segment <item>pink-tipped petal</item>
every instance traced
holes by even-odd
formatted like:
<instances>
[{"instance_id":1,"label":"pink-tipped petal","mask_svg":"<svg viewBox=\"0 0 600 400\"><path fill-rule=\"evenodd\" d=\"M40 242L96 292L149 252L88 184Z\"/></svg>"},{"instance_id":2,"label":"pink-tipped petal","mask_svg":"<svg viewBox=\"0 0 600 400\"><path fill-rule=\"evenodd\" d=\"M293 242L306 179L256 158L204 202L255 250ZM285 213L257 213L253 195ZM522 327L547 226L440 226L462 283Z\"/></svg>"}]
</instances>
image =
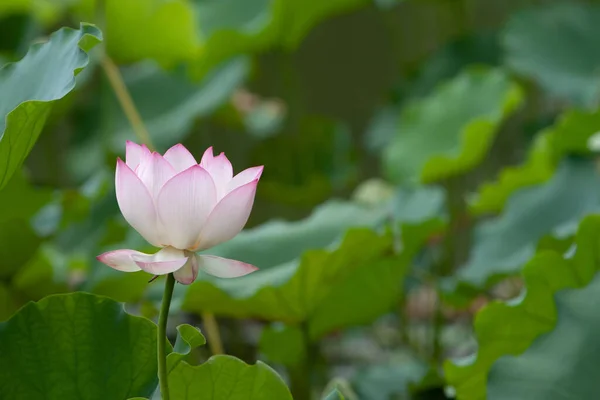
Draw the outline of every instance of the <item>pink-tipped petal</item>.
<instances>
[{"instance_id":1,"label":"pink-tipped petal","mask_svg":"<svg viewBox=\"0 0 600 400\"><path fill-rule=\"evenodd\" d=\"M141 161L144 155L149 155L150 153L149 149L144 145L139 145L135 143L130 141L126 141L126 163L131 169L135 171L135 170Z\"/></svg>"},{"instance_id":2,"label":"pink-tipped petal","mask_svg":"<svg viewBox=\"0 0 600 400\"><path fill-rule=\"evenodd\" d=\"M212 145L211 147L207 148L204 153L201 159L200 165L203 166L204 166L211 163L214 157L213 149Z\"/></svg>"},{"instance_id":3,"label":"pink-tipped petal","mask_svg":"<svg viewBox=\"0 0 600 400\"><path fill-rule=\"evenodd\" d=\"M119 158L117 162L115 182L117 201L122 214L127 222L150 243L156 246L160 246L160 237L157 228L157 218L154 203L148 190L135 173Z\"/></svg>"},{"instance_id":4,"label":"pink-tipped petal","mask_svg":"<svg viewBox=\"0 0 600 400\"><path fill-rule=\"evenodd\" d=\"M197 255L199 268L210 275L221 278L234 278L246 275L258 270L258 268L250 264L234 260L208 255Z\"/></svg>"},{"instance_id":5,"label":"pink-tipped petal","mask_svg":"<svg viewBox=\"0 0 600 400\"><path fill-rule=\"evenodd\" d=\"M216 203L216 189L210 174L199 165L195 165L175 176L164 185L157 198L157 207L159 218L169 241L170 245L182 249L189 249L194 245L201 231L203 226Z\"/></svg>"},{"instance_id":6,"label":"pink-tipped petal","mask_svg":"<svg viewBox=\"0 0 600 400\"><path fill-rule=\"evenodd\" d=\"M170 247L165 247L157 253L153 255L147 255L142 253L142 255L133 255L132 258L139 268L154 275L162 275L174 272L183 267L187 263L188 258L183 251Z\"/></svg>"},{"instance_id":7,"label":"pink-tipped petal","mask_svg":"<svg viewBox=\"0 0 600 400\"><path fill-rule=\"evenodd\" d=\"M155 200L160 190L167 181L176 175L176 171L167 160L166 160L158 153L154 152L151 156L143 158L136 172L137 175L147 188Z\"/></svg>"},{"instance_id":8,"label":"pink-tipped petal","mask_svg":"<svg viewBox=\"0 0 600 400\"><path fill-rule=\"evenodd\" d=\"M252 167L245 170L239 173L228 183L227 188L227 193L254 180L259 180L263 172L264 166L258 166L256 167Z\"/></svg>"},{"instance_id":9,"label":"pink-tipped petal","mask_svg":"<svg viewBox=\"0 0 600 400\"><path fill-rule=\"evenodd\" d=\"M227 192L227 186L233 177L233 169L230 162L223 152L214 158L212 146L210 148L206 150L202 158L200 165L211 174L217 190L217 198L220 199L224 197Z\"/></svg>"},{"instance_id":10,"label":"pink-tipped petal","mask_svg":"<svg viewBox=\"0 0 600 400\"><path fill-rule=\"evenodd\" d=\"M255 180L235 189L225 196L215 207L208 218L200 234L193 250L204 250L231 239L239 233L245 225L251 212L258 182Z\"/></svg>"},{"instance_id":11,"label":"pink-tipped petal","mask_svg":"<svg viewBox=\"0 0 600 400\"><path fill-rule=\"evenodd\" d=\"M99 261L119 271L128 272L132 272L139 271L141 268L137 265L132 256L137 256L141 257L150 255L133 250L126 249L117 250L106 252L96 257Z\"/></svg>"},{"instance_id":12,"label":"pink-tipped petal","mask_svg":"<svg viewBox=\"0 0 600 400\"><path fill-rule=\"evenodd\" d=\"M174 278L182 284L188 285L194 282L198 275L198 268L199 270L197 256L193 253L189 258L185 265L180 269L174 272Z\"/></svg>"},{"instance_id":13,"label":"pink-tipped petal","mask_svg":"<svg viewBox=\"0 0 600 400\"><path fill-rule=\"evenodd\" d=\"M198 164L192 154L181 144L176 144L169 149L164 155L164 159L168 161L175 170L177 174L178 173L183 171L194 165Z\"/></svg>"}]
</instances>

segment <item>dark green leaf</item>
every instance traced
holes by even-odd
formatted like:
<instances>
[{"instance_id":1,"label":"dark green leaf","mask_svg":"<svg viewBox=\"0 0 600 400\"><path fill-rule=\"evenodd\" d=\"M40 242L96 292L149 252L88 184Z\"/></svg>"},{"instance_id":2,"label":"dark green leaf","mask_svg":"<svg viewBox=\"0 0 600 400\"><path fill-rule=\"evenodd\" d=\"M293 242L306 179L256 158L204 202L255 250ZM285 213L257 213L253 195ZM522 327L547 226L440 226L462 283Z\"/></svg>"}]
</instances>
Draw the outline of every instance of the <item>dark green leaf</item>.
<instances>
[{"instance_id":1,"label":"dark green leaf","mask_svg":"<svg viewBox=\"0 0 600 400\"><path fill-rule=\"evenodd\" d=\"M0 325L0 351L4 365L11 367L0 369L0 398L17 400L46 399L50 400L111 399L124 399L137 396L150 396L157 384L156 351L156 327L151 321L126 314L121 304L107 298L81 293L50 296L36 303L29 303L10 319Z\"/></svg>"}]
</instances>

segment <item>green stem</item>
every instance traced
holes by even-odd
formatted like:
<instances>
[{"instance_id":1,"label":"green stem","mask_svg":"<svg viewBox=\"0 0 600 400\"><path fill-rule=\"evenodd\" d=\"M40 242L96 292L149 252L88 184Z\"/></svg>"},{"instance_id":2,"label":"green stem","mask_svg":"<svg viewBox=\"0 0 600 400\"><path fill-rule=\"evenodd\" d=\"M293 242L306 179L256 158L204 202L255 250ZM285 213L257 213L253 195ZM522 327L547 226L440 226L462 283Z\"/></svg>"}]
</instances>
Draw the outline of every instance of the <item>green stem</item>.
<instances>
[{"instance_id":1,"label":"green stem","mask_svg":"<svg viewBox=\"0 0 600 400\"><path fill-rule=\"evenodd\" d=\"M296 365L289 366L290 380L291 391L294 399L299 400L311 400L311 379L312 367L314 358L311 350L310 339L308 331L308 325L304 322L300 327L303 334L304 353L302 360Z\"/></svg>"},{"instance_id":2,"label":"green stem","mask_svg":"<svg viewBox=\"0 0 600 400\"><path fill-rule=\"evenodd\" d=\"M169 400L170 396L168 386L168 375L166 357L167 357L166 346L168 339L166 333L167 323L170 305L174 288L175 279L172 273L167 275L167 276L158 323L158 335L157 339L158 345L158 375L162 400Z\"/></svg>"}]
</instances>

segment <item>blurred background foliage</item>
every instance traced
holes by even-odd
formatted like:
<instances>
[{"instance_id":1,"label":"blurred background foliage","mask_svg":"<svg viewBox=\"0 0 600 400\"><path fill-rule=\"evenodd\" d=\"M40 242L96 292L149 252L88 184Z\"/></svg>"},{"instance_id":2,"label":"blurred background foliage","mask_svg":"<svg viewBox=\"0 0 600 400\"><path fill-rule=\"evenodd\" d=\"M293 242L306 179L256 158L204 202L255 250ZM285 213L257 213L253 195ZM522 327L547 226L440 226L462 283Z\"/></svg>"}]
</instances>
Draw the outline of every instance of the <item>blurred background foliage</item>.
<instances>
[{"instance_id":1,"label":"blurred background foliage","mask_svg":"<svg viewBox=\"0 0 600 400\"><path fill-rule=\"evenodd\" d=\"M535 290L529 287L545 264L551 277L567 275L574 245L581 258L596 251L588 242L598 243L596 219L583 224L576 238L589 244L578 246L575 237L581 220L600 209L600 178L597 164L600 86L600 2L589 0L4 0L0 1L0 64L21 60L33 43L46 43L48 52L0 70L0 122L5 125L0 147L4 189L0 193L0 319L5 320L27 302L55 293L86 291L127 303L127 310L153 319L163 290L144 273L121 274L95 261L96 254L116 248L152 249L123 221L114 197L115 157L124 157L124 140L144 141L144 129L159 152L180 141L198 156L209 146L226 153L236 169L266 165L248 228L233 240L214 249L212 253L256 264L262 271L240 279L222 280L205 276L189 287L176 287L173 319L201 325L213 352L223 350L246 361L266 360L286 378L296 399L308 399L336 386L346 399L441 399L456 395L461 399L552 398L548 388L524 383L506 385L518 375L540 383L536 351L559 365L562 351L584 357L585 348L558 349L561 338L587 334L589 327L571 327L578 305L600 301L600 290L591 278ZM116 70L146 127L132 124L120 101ZM507 337L518 334L509 327L524 326L526 339L498 345L495 334L505 324ZM557 368L548 372L552 382L573 382L579 370ZM551 320L550 325L528 329L526 307ZM78 28L82 21L97 25L103 35L88 26L48 38L63 25ZM27 86L11 87L8 77L16 71L29 77ZM571 383L566 391L581 399L593 389ZM586 287L583 292L552 298L557 289ZM455 363L442 360L474 354L479 339L479 357ZM587 270L594 272L599 259L588 256ZM209 354L204 347L193 352L201 360ZM494 301L512 299L518 310ZM554 308L567 309L563 323ZM505 359L491 366L501 355L524 355ZM214 331L213 315L217 317L220 334ZM79 70L74 87L67 82ZM530 342L549 330L543 341Z\"/></svg>"}]
</instances>

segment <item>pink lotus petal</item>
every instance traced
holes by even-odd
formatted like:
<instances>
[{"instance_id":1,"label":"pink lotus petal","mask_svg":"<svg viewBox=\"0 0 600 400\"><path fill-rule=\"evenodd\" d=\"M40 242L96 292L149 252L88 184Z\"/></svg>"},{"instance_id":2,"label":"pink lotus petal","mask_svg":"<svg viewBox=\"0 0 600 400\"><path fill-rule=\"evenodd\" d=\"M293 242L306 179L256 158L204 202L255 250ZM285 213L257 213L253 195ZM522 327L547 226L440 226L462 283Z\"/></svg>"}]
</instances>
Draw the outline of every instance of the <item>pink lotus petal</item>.
<instances>
[{"instance_id":1,"label":"pink lotus petal","mask_svg":"<svg viewBox=\"0 0 600 400\"><path fill-rule=\"evenodd\" d=\"M135 143L130 141L126 141L126 163L134 172L137 167L142 159L144 155L148 155L152 153L149 150L146 145L139 145Z\"/></svg>"},{"instance_id":2,"label":"pink lotus petal","mask_svg":"<svg viewBox=\"0 0 600 400\"><path fill-rule=\"evenodd\" d=\"M141 253L141 255L133 255L132 257L135 263L143 270L154 275L162 275L174 272L183 267L187 263L188 258L183 251L170 247L165 247L157 253L153 255L148 255Z\"/></svg>"},{"instance_id":3,"label":"pink lotus petal","mask_svg":"<svg viewBox=\"0 0 600 400\"><path fill-rule=\"evenodd\" d=\"M117 162L115 181L117 201L122 214L128 223L150 243L156 246L160 246L161 242L157 226L157 220L155 206L149 191L133 171L119 158Z\"/></svg>"},{"instance_id":4,"label":"pink lotus petal","mask_svg":"<svg viewBox=\"0 0 600 400\"><path fill-rule=\"evenodd\" d=\"M243 276L258 270L258 268L253 265L234 260L208 255L197 255L199 268L205 272L216 277L223 278L233 278Z\"/></svg>"},{"instance_id":5,"label":"pink lotus petal","mask_svg":"<svg viewBox=\"0 0 600 400\"><path fill-rule=\"evenodd\" d=\"M106 252L96 257L99 261L119 271L128 272L133 272L138 271L141 269L135 262L132 257L134 255L142 257L144 256L148 256L150 255L133 250L126 249L117 250Z\"/></svg>"},{"instance_id":6,"label":"pink lotus petal","mask_svg":"<svg viewBox=\"0 0 600 400\"><path fill-rule=\"evenodd\" d=\"M136 174L148 189L148 190L155 200L160 190L167 181L176 175L176 171L167 160L166 160L158 153L154 152L148 157L143 157L143 158L137 169Z\"/></svg>"},{"instance_id":7,"label":"pink lotus petal","mask_svg":"<svg viewBox=\"0 0 600 400\"><path fill-rule=\"evenodd\" d=\"M210 174L199 165L195 165L173 177L164 185L157 198L157 207L159 218L171 245L180 249L190 249L196 241L204 224L216 203L216 189Z\"/></svg>"},{"instance_id":8,"label":"pink lotus petal","mask_svg":"<svg viewBox=\"0 0 600 400\"><path fill-rule=\"evenodd\" d=\"M221 199L227 192L227 184L232 180L233 174L233 169L230 162L223 152L216 157L213 156L213 148L209 147L205 152L200 163L203 168L209 172L213 179L217 190L217 199Z\"/></svg>"},{"instance_id":9,"label":"pink lotus petal","mask_svg":"<svg viewBox=\"0 0 600 400\"><path fill-rule=\"evenodd\" d=\"M254 180L259 180L263 172L264 166L258 166L256 167L252 167L245 170L239 173L228 183L227 188L227 193Z\"/></svg>"},{"instance_id":10,"label":"pink lotus petal","mask_svg":"<svg viewBox=\"0 0 600 400\"><path fill-rule=\"evenodd\" d=\"M216 205L205 223L195 244L197 247L191 250L200 250L207 249L221 243L231 239L239 233L245 225L252 209L258 181L255 180L235 189L228 194Z\"/></svg>"},{"instance_id":11,"label":"pink lotus petal","mask_svg":"<svg viewBox=\"0 0 600 400\"><path fill-rule=\"evenodd\" d=\"M181 144L176 144L169 149L164 155L164 159L168 161L175 170L177 174L178 173L183 171L194 165L198 164L192 154Z\"/></svg>"},{"instance_id":12,"label":"pink lotus petal","mask_svg":"<svg viewBox=\"0 0 600 400\"><path fill-rule=\"evenodd\" d=\"M193 253L189 258L187 263L180 269L174 272L174 276L176 280L182 284L188 285L194 282L198 275L198 268L199 270L197 256Z\"/></svg>"}]
</instances>

